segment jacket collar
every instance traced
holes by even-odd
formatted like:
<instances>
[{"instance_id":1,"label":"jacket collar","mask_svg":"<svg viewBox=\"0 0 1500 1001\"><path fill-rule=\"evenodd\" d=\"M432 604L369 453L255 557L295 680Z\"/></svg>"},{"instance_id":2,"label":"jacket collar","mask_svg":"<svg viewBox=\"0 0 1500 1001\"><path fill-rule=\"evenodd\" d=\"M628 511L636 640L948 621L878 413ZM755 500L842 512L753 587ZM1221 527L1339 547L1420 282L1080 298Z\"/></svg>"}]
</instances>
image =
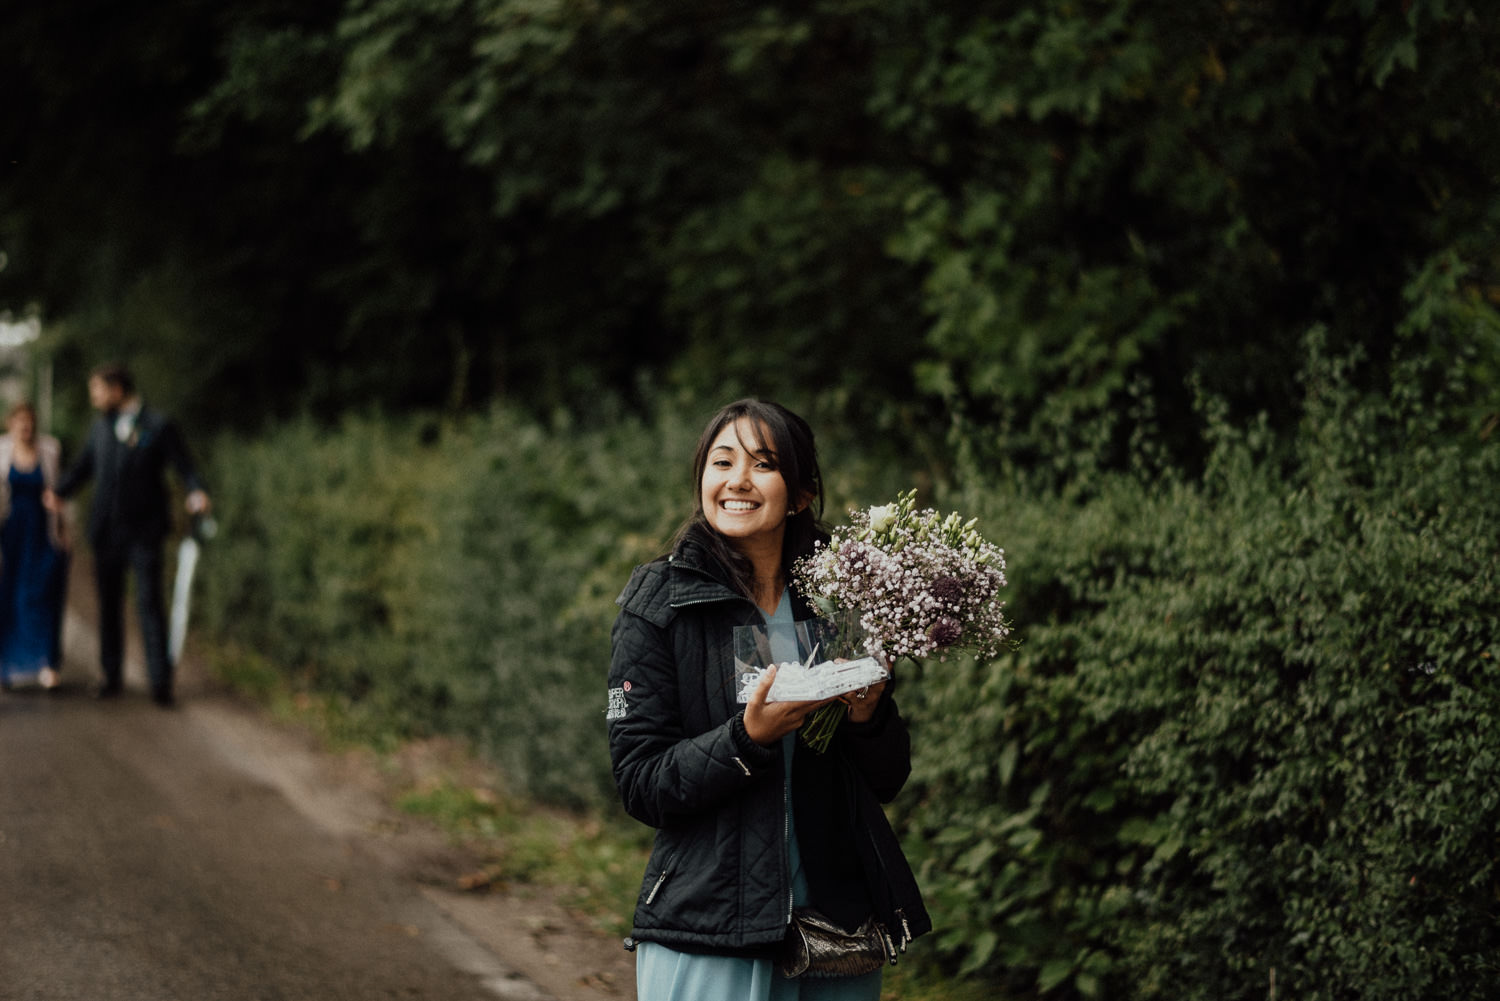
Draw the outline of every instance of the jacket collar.
<instances>
[{"instance_id":1,"label":"jacket collar","mask_svg":"<svg viewBox=\"0 0 1500 1001\"><path fill-rule=\"evenodd\" d=\"M667 560L674 571L669 576L668 602L673 608L714 601L749 600L730 585L728 570L711 555L701 538L702 529L694 527L684 536Z\"/></svg>"},{"instance_id":2,"label":"jacket collar","mask_svg":"<svg viewBox=\"0 0 1500 1001\"><path fill-rule=\"evenodd\" d=\"M696 526L687 532L667 560L674 571L669 576L668 603L674 608L717 601L736 601L751 602L750 598L730 586L728 570L712 555L701 539L702 528ZM790 584L794 617L799 620L815 617L816 613L794 584Z\"/></svg>"}]
</instances>

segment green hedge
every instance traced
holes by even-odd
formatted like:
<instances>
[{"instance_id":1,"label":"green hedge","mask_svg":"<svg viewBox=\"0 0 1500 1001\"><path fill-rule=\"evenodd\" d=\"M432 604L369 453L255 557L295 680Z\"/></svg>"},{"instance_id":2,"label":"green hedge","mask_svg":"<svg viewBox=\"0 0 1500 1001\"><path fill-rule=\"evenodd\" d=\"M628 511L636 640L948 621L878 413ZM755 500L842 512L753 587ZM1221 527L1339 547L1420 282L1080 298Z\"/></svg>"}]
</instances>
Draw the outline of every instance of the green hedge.
<instances>
[{"instance_id":1,"label":"green hedge","mask_svg":"<svg viewBox=\"0 0 1500 1001\"><path fill-rule=\"evenodd\" d=\"M1018 649L990 665L959 661L910 666L901 697L915 729L915 778L893 809L939 925L912 958L991 983L1001 997L1258 998L1340 998L1483 997L1496 974L1500 743L1497 721L1497 452L1427 416L1434 375L1424 370L1384 400L1353 397L1338 366L1312 363L1302 436L1291 450L1255 426L1235 429L1206 409L1213 458L1202 476L1096 474L1064 497L1021 493L976 470L938 500L973 516L1009 553ZM334 430L299 421L258 442L220 441L213 473L224 532L206 561L210 629L340 698L369 728L398 735L446 731L470 738L505 769L519 791L577 806L612 804L601 716L613 598L633 565L658 553L685 507L687 462L702 415L635 416L601 402L596 421L543 426L503 411L465 423L350 419ZM835 474L832 510L888 499L916 474L832 434L825 462Z\"/></svg>"},{"instance_id":2,"label":"green hedge","mask_svg":"<svg viewBox=\"0 0 1500 1001\"><path fill-rule=\"evenodd\" d=\"M1010 550L1012 611L1024 641L1012 656L992 665L929 664L905 697L918 724L916 780L897 804L939 915L938 951L952 966L994 978L1013 997L1475 999L1492 995L1500 949L1500 715L1497 448L1450 437L1421 407L1352 398L1334 367L1324 367L1312 386L1296 453L1281 454L1256 430L1236 434L1217 422L1214 459L1201 483L1110 477L1086 504L1046 504L976 487L956 497Z\"/></svg>"},{"instance_id":3,"label":"green hedge","mask_svg":"<svg viewBox=\"0 0 1500 1001\"><path fill-rule=\"evenodd\" d=\"M506 767L519 790L564 803L596 805L613 796L599 746L612 600L634 563L650 558L668 534L659 455L675 445L620 414L607 414L591 428L543 427L499 411L484 419L460 423L351 418L332 431L309 421L293 423L260 441L225 439L216 444L213 475L222 529L206 560L205 621L219 636L260 654L314 689L339 694L363 729L403 736L444 731L469 738Z\"/></svg>"}]
</instances>

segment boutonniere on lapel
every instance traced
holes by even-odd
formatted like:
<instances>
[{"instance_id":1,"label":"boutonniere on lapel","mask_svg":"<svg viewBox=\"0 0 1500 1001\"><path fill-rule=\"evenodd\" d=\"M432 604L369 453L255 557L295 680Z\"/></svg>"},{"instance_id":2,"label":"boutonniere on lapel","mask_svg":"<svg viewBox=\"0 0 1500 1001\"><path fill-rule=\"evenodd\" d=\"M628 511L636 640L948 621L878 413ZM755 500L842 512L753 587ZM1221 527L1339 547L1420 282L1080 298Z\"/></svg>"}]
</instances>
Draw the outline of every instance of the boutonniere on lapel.
<instances>
[{"instance_id":1,"label":"boutonniere on lapel","mask_svg":"<svg viewBox=\"0 0 1500 1001\"><path fill-rule=\"evenodd\" d=\"M118 440L129 450L133 450L144 444L149 437L149 432L143 436L140 426L140 413L136 413L123 415L117 419L115 430Z\"/></svg>"}]
</instances>

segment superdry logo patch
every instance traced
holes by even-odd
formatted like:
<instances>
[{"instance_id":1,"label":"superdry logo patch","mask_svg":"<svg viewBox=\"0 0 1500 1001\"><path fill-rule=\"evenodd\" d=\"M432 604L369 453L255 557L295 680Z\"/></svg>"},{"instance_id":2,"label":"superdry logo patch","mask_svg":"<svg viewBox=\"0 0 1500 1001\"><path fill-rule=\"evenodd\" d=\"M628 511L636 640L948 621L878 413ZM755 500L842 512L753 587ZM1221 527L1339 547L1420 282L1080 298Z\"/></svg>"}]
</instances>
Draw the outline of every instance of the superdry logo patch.
<instances>
[{"instance_id":1,"label":"superdry logo patch","mask_svg":"<svg viewBox=\"0 0 1500 1001\"><path fill-rule=\"evenodd\" d=\"M626 693L629 689L629 682L621 687L608 689L608 703L605 715L607 720L611 721L625 718L628 712L625 697Z\"/></svg>"}]
</instances>

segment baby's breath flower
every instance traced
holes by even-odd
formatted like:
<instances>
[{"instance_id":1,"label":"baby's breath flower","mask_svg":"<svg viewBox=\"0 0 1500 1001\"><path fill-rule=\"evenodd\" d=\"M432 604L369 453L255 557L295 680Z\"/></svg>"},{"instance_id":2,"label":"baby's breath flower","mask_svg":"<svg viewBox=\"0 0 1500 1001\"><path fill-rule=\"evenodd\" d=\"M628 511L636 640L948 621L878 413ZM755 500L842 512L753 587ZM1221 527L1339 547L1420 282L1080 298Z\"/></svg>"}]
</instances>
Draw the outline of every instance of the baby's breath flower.
<instances>
[{"instance_id":1,"label":"baby's breath flower","mask_svg":"<svg viewBox=\"0 0 1500 1001\"><path fill-rule=\"evenodd\" d=\"M1006 582L1004 552L978 535L975 518L965 521L956 513L941 518L934 510L915 510L915 491L906 491L893 503L851 513L849 525L836 531L827 547L818 547L793 568L799 587L821 607L852 610L884 656L920 657L950 649L965 649L980 657L993 656L1002 648L1010 632L998 594Z\"/></svg>"}]
</instances>

